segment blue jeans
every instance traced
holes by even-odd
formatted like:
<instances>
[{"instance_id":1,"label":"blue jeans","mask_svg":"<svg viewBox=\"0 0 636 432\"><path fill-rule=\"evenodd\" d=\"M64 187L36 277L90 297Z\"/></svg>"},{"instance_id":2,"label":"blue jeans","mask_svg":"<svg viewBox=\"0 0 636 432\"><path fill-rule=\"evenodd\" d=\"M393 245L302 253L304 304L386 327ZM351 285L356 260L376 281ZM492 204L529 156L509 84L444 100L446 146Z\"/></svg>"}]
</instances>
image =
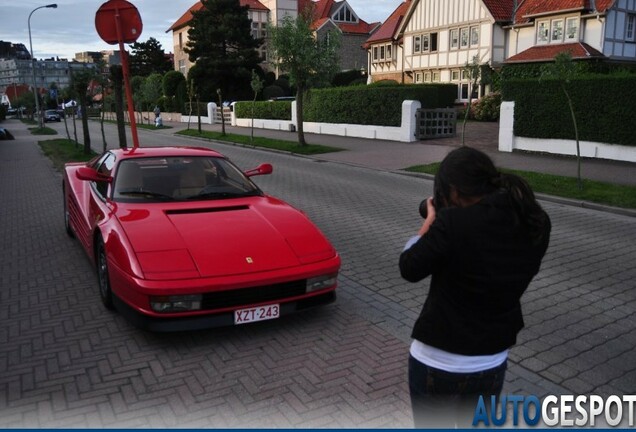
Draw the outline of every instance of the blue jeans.
<instances>
[{"instance_id":1,"label":"blue jeans","mask_svg":"<svg viewBox=\"0 0 636 432\"><path fill-rule=\"evenodd\" d=\"M491 395L499 396L503 386L507 365L506 361L493 369L472 373L452 373L430 367L409 356L409 385L415 428L436 428L471 427L472 421L479 396L482 395L489 400Z\"/></svg>"}]
</instances>

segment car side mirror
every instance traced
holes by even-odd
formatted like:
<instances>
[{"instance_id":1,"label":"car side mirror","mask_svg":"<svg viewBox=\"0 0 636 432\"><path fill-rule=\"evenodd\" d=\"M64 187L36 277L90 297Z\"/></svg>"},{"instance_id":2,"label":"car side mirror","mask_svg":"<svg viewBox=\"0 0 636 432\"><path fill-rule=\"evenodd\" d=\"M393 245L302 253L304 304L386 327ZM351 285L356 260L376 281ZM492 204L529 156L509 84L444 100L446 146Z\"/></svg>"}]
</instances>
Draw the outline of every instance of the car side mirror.
<instances>
[{"instance_id":1,"label":"car side mirror","mask_svg":"<svg viewBox=\"0 0 636 432\"><path fill-rule=\"evenodd\" d=\"M259 175L267 175L272 173L273 172L273 168L271 164L267 163L262 163L264 164L261 164L257 167L253 169L246 171L245 174L248 177Z\"/></svg>"},{"instance_id":2,"label":"car side mirror","mask_svg":"<svg viewBox=\"0 0 636 432\"><path fill-rule=\"evenodd\" d=\"M80 167L76 172L76 176L78 179L88 181L105 182L112 183L112 176L106 176L98 172L94 169L89 167Z\"/></svg>"}]
</instances>

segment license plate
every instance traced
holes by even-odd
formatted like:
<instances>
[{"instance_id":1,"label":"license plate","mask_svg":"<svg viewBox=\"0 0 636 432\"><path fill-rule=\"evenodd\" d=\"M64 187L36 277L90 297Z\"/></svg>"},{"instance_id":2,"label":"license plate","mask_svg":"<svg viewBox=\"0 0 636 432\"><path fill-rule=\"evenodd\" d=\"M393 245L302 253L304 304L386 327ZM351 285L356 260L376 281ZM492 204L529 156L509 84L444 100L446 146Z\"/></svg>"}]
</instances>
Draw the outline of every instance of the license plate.
<instances>
[{"instance_id":1,"label":"license plate","mask_svg":"<svg viewBox=\"0 0 636 432\"><path fill-rule=\"evenodd\" d=\"M279 304L273 304L251 308L242 309L234 311L234 323L238 325L248 323L273 319L279 318L280 314L280 308Z\"/></svg>"}]
</instances>

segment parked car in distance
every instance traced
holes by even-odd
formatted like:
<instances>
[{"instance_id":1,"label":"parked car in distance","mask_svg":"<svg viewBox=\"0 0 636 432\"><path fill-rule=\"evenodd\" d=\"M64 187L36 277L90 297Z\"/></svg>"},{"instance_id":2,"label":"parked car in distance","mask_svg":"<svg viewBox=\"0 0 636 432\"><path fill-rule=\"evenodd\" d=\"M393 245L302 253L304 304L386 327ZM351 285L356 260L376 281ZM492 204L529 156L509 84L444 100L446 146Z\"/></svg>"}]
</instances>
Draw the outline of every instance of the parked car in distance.
<instances>
[{"instance_id":1,"label":"parked car in distance","mask_svg":"<svg viewBox=\"0 0 636 432\"><path fill-rule=\"evenodd\" d=\"M61 118L59 113L55 110L46 110L44 116L44 121L46 122L50 122L54 121L61 122Z\"/></svg>"},{"instance_id":2,"label":"parked car in distance","mask_svg":"<svg viewBox=\"0 0 636 432\"><path fill-rule=\"evenodd\" d=\"M63 178L64 217L67 234L77 239L97 269L98 288L95 292L107 308L115 309L137 326L154 331L176 331L248 323L271 319L334 301L341 258L328 240L304 213L276 198L265 194L249 177L272 173L272 166L266 163L244 173L224 156L208 148L173 147L139 148L110 150L87 163L70 163L65 166Z\"/></svg>"},{"instance_id":3,"label":"parked car in distance","mask_svg":"<svg viewBox=\"0 0 636 432\"><path fill-rule=\"evenodd\" d=\"M269 99L270 102L279 101L295 101L297 97L293 96L282 96L280 97L273 97Z\"/></svg>"}]
</instances>

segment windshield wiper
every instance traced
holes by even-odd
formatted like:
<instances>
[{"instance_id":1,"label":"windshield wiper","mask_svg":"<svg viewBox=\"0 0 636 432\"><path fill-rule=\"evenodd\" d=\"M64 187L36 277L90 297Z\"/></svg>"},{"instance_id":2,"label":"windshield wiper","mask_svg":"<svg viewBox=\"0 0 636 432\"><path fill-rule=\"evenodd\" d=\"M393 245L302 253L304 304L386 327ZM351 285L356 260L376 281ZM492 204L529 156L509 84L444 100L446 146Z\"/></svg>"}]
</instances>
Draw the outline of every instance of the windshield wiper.
<instances>
[{"instance_id":1,"label":"windshield wiper","mask_svg":"<svg viewBox=\"0 0 636 432\"><path fill-rule=\"evenodd\" d=\"M160 199L166 201L173 201L174 199L173 197L168 195L156 192L143 189L133 189L129 190L118 191L119 195L147 196L154 198Z\"/></svg>"}]
</instances>

